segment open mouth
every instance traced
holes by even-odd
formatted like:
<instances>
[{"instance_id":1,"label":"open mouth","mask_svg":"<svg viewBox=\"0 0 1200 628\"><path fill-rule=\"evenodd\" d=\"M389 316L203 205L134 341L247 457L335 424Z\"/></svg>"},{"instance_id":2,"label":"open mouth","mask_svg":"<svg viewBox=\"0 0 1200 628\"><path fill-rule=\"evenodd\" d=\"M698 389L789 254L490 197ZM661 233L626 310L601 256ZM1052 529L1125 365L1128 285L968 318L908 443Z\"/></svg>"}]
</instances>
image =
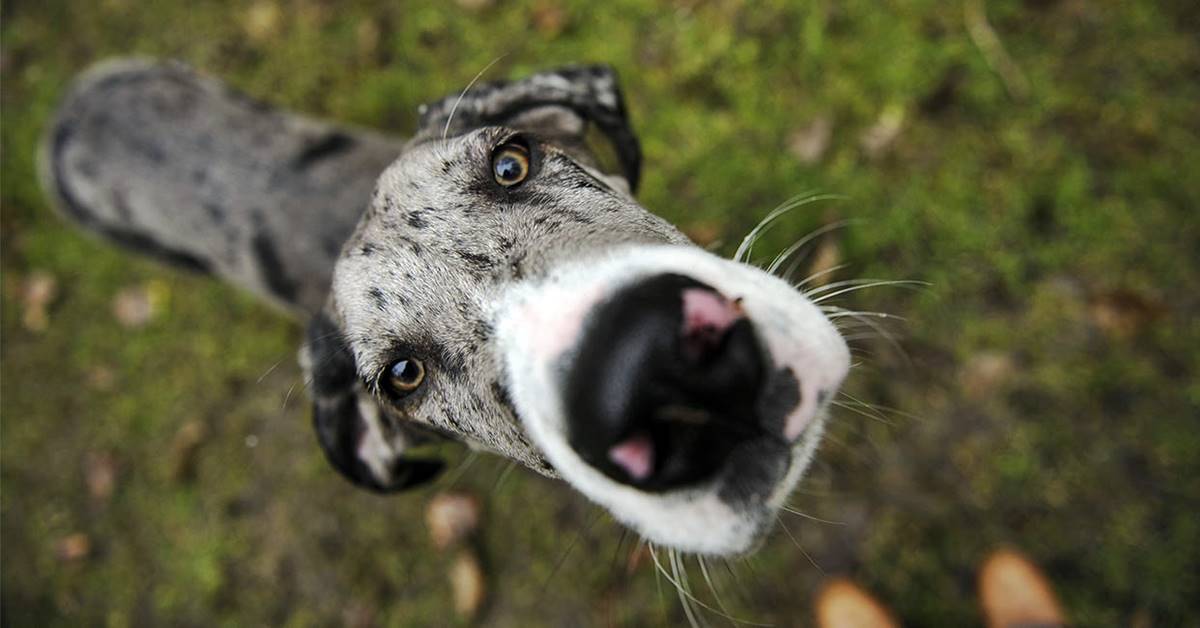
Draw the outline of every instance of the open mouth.
<instances>
[{"instance_id":1,"label":"open mouth","mask_svg":"<svg viewBox=\"0 0 1200 628\"><path fill-rule=\"evenodd\" d=\"M613 252L604 259L575 264L513 290L501 309L498 338L514 402L529 434L564 479L649 540L683 550L721 555L745 551L761 536L803 472L819 438L824 405L848 371L849 357L844 341L815 306L781 280L690 247L644 246Z\"/></svg>"}]
</instances>

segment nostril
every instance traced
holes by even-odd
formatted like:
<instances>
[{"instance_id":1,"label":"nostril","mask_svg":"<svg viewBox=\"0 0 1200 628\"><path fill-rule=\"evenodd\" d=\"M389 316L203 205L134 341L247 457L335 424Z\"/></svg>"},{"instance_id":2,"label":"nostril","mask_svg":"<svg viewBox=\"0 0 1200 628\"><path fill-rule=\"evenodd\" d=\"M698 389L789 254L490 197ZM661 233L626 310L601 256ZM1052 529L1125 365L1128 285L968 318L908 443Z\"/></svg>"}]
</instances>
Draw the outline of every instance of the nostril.
<instances>
[{"instance_id":1,"label":"nostril","mask_svg":"<svg viewBox=\"0 0 1200 628\"><path fill-rule=\"evenodd\" d=\"M638 482L642 482L649 478L654 468L655 458L654 445L649 435L644 432L639 432L609 449L609 459L627 473L629 477Z\"/></svg>"},{"instance_id":2,"label":"nostril","mask_svg":"<svg viewBox=\"0 0 1200 628\"><path fill-rule=\"evenodd\" d=\"M568 443L589 464L615 480L646 490L665 490L702 481L718 472L735 446L765 433L756 415L757 401L763 387L765 355L738 301L727 298L712 288L683 275L665 274L645 279L614 294L589 314L581 339L565 377Z\"/></svg>"},{"instance_id":3,"label":"nostril","mask_svg":"<svg viewBox=\"0 0 1200 628\"><path fill-rule=\"evenodd\" d=\"M739 300L732 301L710 289L692 287L684 289L681 296L683 318L681 331L682 347L685 356L693 360L701 359L717 348L727 332L742 315Z\"/></svg>"}]
</instances>

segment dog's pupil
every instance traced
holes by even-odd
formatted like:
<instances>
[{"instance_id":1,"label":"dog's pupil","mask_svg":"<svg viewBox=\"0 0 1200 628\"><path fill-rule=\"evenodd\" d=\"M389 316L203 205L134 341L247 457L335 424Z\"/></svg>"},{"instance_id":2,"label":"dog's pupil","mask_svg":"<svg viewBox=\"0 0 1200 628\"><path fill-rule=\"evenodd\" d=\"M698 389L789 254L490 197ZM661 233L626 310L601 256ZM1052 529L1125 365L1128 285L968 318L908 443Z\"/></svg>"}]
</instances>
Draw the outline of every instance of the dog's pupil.
<instances>
[{"instance_id":1,"label":"dog's pupil","mask_svg":"<svg viewBox=\"0 0 1200 628\"><path fill-rule=\"evenodd\" d=\"M400 360L393 364L391 370L392 377L398 381L403 382L411 382L417 375L415 366L408 360Z\"/></svg>"},{"instance_id":2,"label":"dog's pupil","mask_svg":"<svg viewBox=\"0 0 1200 628\"><path fill-rule=\"evenodd\" d=\"M521 174L521 164L519 160L512 156L502 156L496 163L495 169L498 177L504 180L511 180L520 178Z\"/></svg>"}]
</instances>

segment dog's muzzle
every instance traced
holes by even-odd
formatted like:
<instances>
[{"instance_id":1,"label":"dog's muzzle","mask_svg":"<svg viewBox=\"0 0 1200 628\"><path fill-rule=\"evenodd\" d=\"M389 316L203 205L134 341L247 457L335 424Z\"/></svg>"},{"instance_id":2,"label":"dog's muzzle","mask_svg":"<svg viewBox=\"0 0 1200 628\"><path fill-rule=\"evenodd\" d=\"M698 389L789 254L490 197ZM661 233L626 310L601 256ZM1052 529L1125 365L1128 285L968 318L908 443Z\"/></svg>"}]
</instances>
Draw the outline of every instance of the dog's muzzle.
<instances>
[{"instance_id":1,"label":"dog's muzzle","mask_svg":"<svg viewBox=\"0 0 1200 628\"><path fill-rule=\"evenodd\" d=\"M747 441L769 437L758 408L769 360L750 320L742 313L740 302L699 281L676 273L654 275L625 287L594 308L586 320L578 348L565 375L567 442L586 462L614 480L651 493L698 484L713 477L726 465L732 452Z\"/></svg>"}]
</instances>

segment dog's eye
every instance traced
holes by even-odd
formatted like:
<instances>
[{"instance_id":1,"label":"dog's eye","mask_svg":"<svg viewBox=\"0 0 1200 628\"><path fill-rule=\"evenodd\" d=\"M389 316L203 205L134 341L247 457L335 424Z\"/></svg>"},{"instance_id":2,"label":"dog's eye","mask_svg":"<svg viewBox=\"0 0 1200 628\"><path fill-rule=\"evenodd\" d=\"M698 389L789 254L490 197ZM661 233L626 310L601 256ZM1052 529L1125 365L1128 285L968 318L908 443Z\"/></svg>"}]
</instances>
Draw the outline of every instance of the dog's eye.
<instances>
[{"instance_id":1,"label":"dog's eye","mask_svg":"<svg viewBox=\"0 0 1200 628\"><path fill-rule=\"evenodd\" d=\"M403 397L415 391L422 384L425 374L423 364L419 360L412 358L398 360L391 364L383 375L382 383L387 392L394 397Z\"/></svg>"},{"instance_id":2,"label":"dog's eye","mask_svg":"<svg viewBox=\"0 0 1200 628\"><path fill-rule=\"evenodd\" d=\"M507 143L500 146L492 153L492 171L496 182L505 187L514 187L525 181L529 174L530 166L529 150L524 146L516 143Z\"/></svg>"}]
</instances>

